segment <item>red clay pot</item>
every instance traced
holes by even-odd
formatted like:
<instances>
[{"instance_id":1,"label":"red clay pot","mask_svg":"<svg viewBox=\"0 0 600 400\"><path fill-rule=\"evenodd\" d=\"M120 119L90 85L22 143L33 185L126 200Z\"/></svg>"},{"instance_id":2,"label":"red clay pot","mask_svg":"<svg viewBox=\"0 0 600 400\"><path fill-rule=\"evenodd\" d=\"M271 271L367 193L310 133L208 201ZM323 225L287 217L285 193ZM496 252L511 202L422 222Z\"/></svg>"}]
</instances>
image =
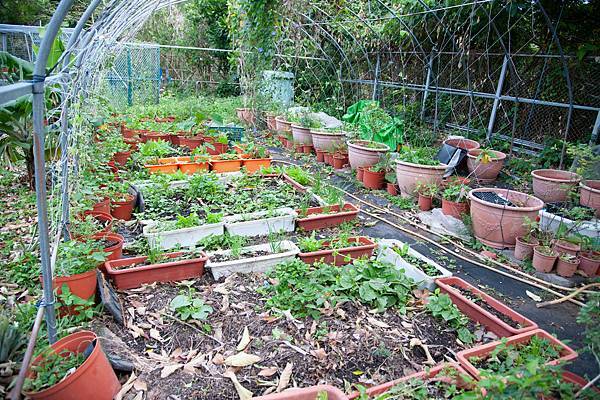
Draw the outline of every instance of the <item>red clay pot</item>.
<instances>
[{"instance_id":1,"label":"red clay pot","mask_svg":"<svg viewBox=\"0 0 600 400\"><path fill-rule=\"evenodd\" d=\"M92 211L95 212L99 212L107 214L110 214L110 198L106 197L101 201L97 203L92 206Z\"/></svg>"},{"instance_id":2,"label":"red clay pot","mask_svg":"<svg viewBox=\"0 0 600 400\"><path fill-rule=\"evenodd\" d=\"M585 273L589 277L593 277L597 274L600 267L600 252L585 252L580 255L580 260L579 269Z\"/></svg>"},{"instance_id":3,"label":"red clay pot","mask_svg":"<svg viewBox=\"0 0 600 400\"><path fill-rule=\"evenodd\" d=\"M427 197L420 194L418 196L418 206L421 211L430 211L432 208L433 197Z\"/></svg>"},{"instance_id":4,"label":"red clay pot","mask_svg":"<svg viewBox=\"0 0 600 400\"><path fill-rule=\"evenodd\" d=\"M321 250L313 252L303 253L299 253L298 256L302 261L308 264L313 264L318 261L338 266L342 266L351 263L355 259L362 257L371 257L375 248L378 246L368 238L363 236L358 237L352 237L348 239L351 242L361 243L357 246L333 250ZM323 243L324 248L328 246L330 242L327 241Z\"/></svg>"},{"instance_id":5,"label":"red clay pot","mask_svg":"<svg viewBox=\"0 0 600 400\"><path fill-rule=\"evenodd\" d=\"M202 252L200 257L193 259L140 266L136 266L123 269L118 269L126 266L143 263L148 258L145 256L129 258L105 262L105 267L116 288L120 290L135 288L147 283L177 281L203 276L205 264L208 259L205 253ZM168 257L173 258L179 256L183 252L175 252L167 255Z\"/></svg>"},{"instance_id":6,"label":"red clay pot","mask_svg":"<svg viewBox=\"0 0 600 400\"><path fill-rule=\"evenodd\" d=\"M326 385L318 385L305 388L291 388L279 393L273 393L265 396L255 397L254 400L315 400L320 393L326 393L326 400L348 400L348 397L340 390L332 386Z\"/></svg>"},{"instance_id":7,"label":"red clay pot","mask_svg":"<svg viewBox=\"0 0 600 400\"><path fill-rule=\"evenodd\" d=\"M130 146L130 151L137 151L140 140L135 138L125 138L123 142Z\"/></svg>"},{"instance_id":8,"label":"red clay pot","mask_svg":"<svg viewBox=\"0 0 600 400\"><path fill-rule=\"evenodd\" d=\"M466 350L461 351L457 354L457 358L461 366L476 379L480 378L479 370L468 360L472 357L486 358L496 347L504 343L508 345L521 344L527 344L534 335L547 340L559 349L560 357L545 364L548 365L557 365L561 363L575 359L578 355L575 351L545 331L540 329L529 331L504 339L504 341L496 341L485 344Z\"/></svg>"},{"instance_id":9,"label":"red clay pot","mask_svg":"<svg viewBox=\"0 0 600 400\"><path fill-rule=\"evenodd\" d=\"M578 244L571 243L564 240L554 240L552 248L559 254L564 253L576 256L578 255L578 253L581 249L580 245Z\"/></svg>"},{"instance_id":10,"label":"red clay pot","mask_svg":"<svg viewBox=\"0 0 600 400\"><path fill-rule=\"evenodd\" d=\"M135 134L134 130L128 128L123 125L121 127L121 134L123 138L132 138L134 137L136 133Z\"/></svg>"},{"instance_id":11,"label":"red clay pot","mask_svg":"<svg viewBox=\"0 0 600 400\"><path fill-rule=\"evenodd\" d=\"M316 154L317 162L324 162L324 151L322 150L316 149Z\"/></svg>"},{"instance_id":12,"label":"red clay pot","mask_svg":"<svg viewBox=\"0 0 600 400\"><path fill-rule=\"evenodd\" d=\"M534 238L530 238L531 242L529 243L525 241L520 237L517 237L515 246L514 255L517 260L524 260L531 259L533 256L534 247L539 245L539 241Z\"/></svg>"},{"instance_id":13,"label":"red clay pot","mask_svg":"<svg viewBox=\"0 0 600 400\"><path fill-rule=\"evenodd\" d=\"M122 251L124 240L123 236L119 234L115 233L98 233L92 236L92 238L100 240L103 239L117 242L117 244L104 248L104 252L108 253L106 259L107 261L120 259L122 256ZM101 270L104 266L103 264L100 266Z\"/></svg>"},{"instance_id":14,"label":"red clay pot","mask_svg":"<svg viewBox=\"0 0 600 400\"><path fill-rule=\"evenodd\" d=\"M398 192L396 184L388 182L387 181L386 186L388 194L392 195L393 196L397 196L398 194Z\"/></svg>"},{"instance_id":15,"label":"red clay pot","mask_svg":"<svg viewBox=\"0 0 600 400\"><path fill-rule=\"evenodd\" d=\"M294 147L294 151L297 153L303 153L303 151L304 145L302 144L295 144Z\"/></svg>"},{"instance_id":16,"label":"red clay pot","mask_svg":"<svg viewBox=\"0 0 600 400\"><path fill-rule=\"evenodd\" d=\"M469 151L469 150L478 149L480 148L480 144L476 141L470 139L462 138L454 138L450 139L447 139L442 143L450 145L454 147Z\"/></svg>"},{"instance_id":17,"label":"red clay pot","mask_svg":"<svg viewBox=\"0 0 600 400\"><path fill-rule=\"evenodd\" d=\"M75 371L56 384L39 392L23 392L27 397L36 400L69 400L92 399L111 399L121 390L121 385L101 347L100 341L94 332L88 331L78 331L63 338L51 345L52 352L59 354L65 350L71 353L80 354L87 350L90 343L94 343L92 352ZM44 363L44 352L33 360L33 367ZM34 373L30 368L27 373L27 377L34 378Z\"/></svg>"},{"instance_id":18,"label":"red clay pot","mask_svg":"<svg viewBox=\"0 0 600 400\"><path fill-rule=\"evenodd\" d=\"M556 273L561 276L566 277L572 277L577 269L579 265L580 261L578 258L572 261L569 261L562 259L559 257L557 261L556 268Z\"/></svg>"},{"instance_id":19,"label":"red clay pot","mask_svg":"<svg viewBox=\"0 0 600 400\"><path fill-rule=\"evenodd\" d=\"M509 307L478 289L467 282L457 277L447 277L437 279L436 283L442 292L448 294L456 306L467 316L471 319L483 325L490 331L500 337L508 337L537 329L537 324L516 312ZM500 313L506 316L516 323L520 324L521 328L513 327L480 306L475 302L464 296L456 287L470 291L476 297Z\"/></svg>"},{"instance_id":20,"label":"red clay pot","mask_svg":"<svg viewBox=\"0 0 600 400\"><path fill-rule=\"evenodd\" d=\"M307 154L311 154L312 153L314 148L313 147L312 145L304 145L303 148L303 153Z\"/></svg>"},{"instance_id":21,"label":"red clay pot","mask_svg":"<svg viewBox=\"0 0 600 400\"><path fill-rule=\"evenodd\" d=\"M204 139L203 138L199 136L191 137L185 137L183 136L179 138L180 147L181 146L187 147L191 150L193 150L200 146L204 143Z\"/></svg>"},{"instance_id":22,"label":"red clay pot","mask_svg":"<svg viewBox=\"0 0 600 400\"><path fill-rule=\"evenodd\" d=\"M113 154L112 160L117 164L124 166L132 153L129 151L124 151L126 152L117 152Z\"/></svg>"},{"instance_id":23,"label":"red clay pot","mask_svg":"<svg viewBox=\"0 0 600 400\"><path fill-rule=\"evenodd\" d=\"M132 195L128 195L127 200L123 201L111 201L112 206L111 209L111 215L116 218L127 221L131 220L133 211L135 204L135 197Z\"/></svg>"},{"instance_id":24,"label":"red clay pot","mask_svg":"<svg viewBox=\"0 0 600 400\"><path fill-rule=\"evenodd\" d=\"M377 172L372 171L368 168L365 168L363 174L363 183L366 188L376 190L383 189L385 185L385 171Z\"/></svg>"},{"instance_id":25,"label":"red clay pot","mask_svg":"<svg viewBox=\"0 0 600 400\"><path fill-rule=\"evenodd\" d=\"M364 168L362 167L358 167L356 170L357 176L357 180L361 182L363 182L364 176Z\"/></svg>"},{"instance_id":26,"label":"red clay pot","mask_svg":"<svg viewBox=\"0 0 600 400\"><path fill-rule=\"evenodd\" d=\"M96 268L84 273L63 277L55 277L53 280L53 290L54 288L59 296L62 292L62 287L65 283L69 288L70 292L82 299L87 300L95 296L97 286L96 273Z\"/></svg>"},{"instance_id":27,"label":"red clay pot","mask_svg":"<svg viewBox=\"0 0 600 400\"><path fill-rule=\"evenodd\" d=\"M295 149L294 148L294 144L293 140L287 139L286 137L286 143L285 145L286 149L291 150Z\"/></svg>"},{"instance_id":28,"label":"red clay pot","mask_svg":"<svg viewBox=\"0 0 600 400\"><path fill-rule=\"evenodd\" d=\"M580 205L594 208L596 211L596 217L600 218L600 180L587 180L580 183Z\"/></svg>"},{"instance_id":29,"label":"red clay pot","mask_svg":"<svg viewBox=\"0 0 600 400\"><path fill-rule=\"evenodd\" d=\"M336 169L343 169L346 163L346 158L342 156L343 157L338 157L334 155L333 158L333 167Z\"/></svg>"},{"instance_id":30,"label":"red clay pot","mask_svg":"<svg viewBox=\"0 0 600 400\"><path fill-rule=\"evenodd\" d=\"M105 224L104 228L99 231L101 232L107 232L107 233L112 231L113 221L113 217L109 214L101 212L89 211L85 211L84 216L88 215L92 216L98 221Z\"/></svg>"},{"instance_id":31,"label":"red clay pot","mask_svg":"<svg viewBox=\"0 0 600 400\"><path fill-rule=\"evenodd\" d=\"M334 205L322 207L311 207L306 210L307 214L305 217L299 217L297 220L297 224L298 228L308 231L337 226L345 222L351 221L355 219L359 211L352 203L345 203L341 211L339 205ZM300 216L303 210L296 210Z\"/></svg>"},{"instance_id":32,"label":"red clay pot","mask_svg":"<svg viewBox=\"0 0 600 400\"><path fill-rule=\"evenodd\" d=\"M545 202L560 202L567 201L569 193L576 188L581 180L581 176L573 172L551 169L539 169L531 172L533 182L532 187L534 195Z\"/></svg>"},{"instance_id":33,"label":"red clay pot","mask_svg":"<svg viewBox=\"0 0 600 400\"><path fill-rule=\"evenodd\" d=\"M535 246L534 250L532 263L534 268L539 272L548 273L552 270L556 261L558 255L553 249L553 255L549 256L549 255L542 254L539 250L540 246Z\"/></svg>"},{"instance_id":34,"label":"red clay pot","mask_svg":"<svg viewBox=\"0 0 600 400\"><path fill-rule=\"evenodd\" d=\"M442 198L442 210L443 214L453 217L460 220L462 215L469 213L469 207L467 202L453 202Z\"/></svg>"}]
</instances>

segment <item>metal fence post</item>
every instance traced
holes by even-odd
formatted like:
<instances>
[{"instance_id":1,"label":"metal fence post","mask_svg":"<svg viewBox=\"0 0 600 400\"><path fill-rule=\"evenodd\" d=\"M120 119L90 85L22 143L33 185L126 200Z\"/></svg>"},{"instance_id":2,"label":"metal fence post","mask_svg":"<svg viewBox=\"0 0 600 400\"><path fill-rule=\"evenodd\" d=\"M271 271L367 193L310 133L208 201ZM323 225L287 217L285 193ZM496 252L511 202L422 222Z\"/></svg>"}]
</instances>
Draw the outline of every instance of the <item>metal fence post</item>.
<instances>
[{"instance_id":1,"label":"metal fence post","mask_svg":"<svg viewBox=\"0 0 600 400\"><path fill-rule=\"evenodd\" d=\"M69 173L68 166L68 106L66 101L64 101L61 111L60 121L61 123L61 132L62 134L60 142L61 154L61 191L62 213L62 217L61 222L62 226L63 238L66 241L70 239L69 226L70 222L69 217L69 210L68 177ZM64 94L68 92L67 82L61 82L61 87Z\"/></svg>"},{"instance_id":2,"label":"metal fence post","mask_svg":"<svg viewBox=\"0 0 600 400\"><path fill-rule=\"evenodd\" d=\"M378 96L379 83L380 67L380 54L378 51L377 56L377 58L375 70L375 76L373 88L372 99L373 101L377 100Z\"/></svg>"},{"instance_id":3,"label":"metal fence post","mask_svg":"<svg viewBox=\"0 0 600 400\"><path fill-rule=\"evenodd\" d=\"M2 33L1 39L2 47L2 51L7 52L8 50L7 39L7 35L6 33Z\"/></svg>"},{"instance_id":4,"label":"metal fence post","mask_svg":"<svg viewBox=\"0 0 600 400\"><path fill-rule=\"evenodd\" d=\"M432 69L433 65L433 51L429 56L426 79L422 101L421 112L421 120L424 120L425 116L426 105L426 101L428 96L431 78Z\"/></svg>"},{"instance_id":5,"label":"metal fence post","mask_svg":"<svg viewBox=\"0 0 600 400\"><path fill-rule=\"evenodd\" d=\"M488 126L487 133L486 137L488 141L491 139L495 122L497 111L499 105L506 73L507 68L509 60L506 54L504 57L500 75L497 86L493 105Z\"/></svg>"},{"instance_id":6,"label":"metal fence post","mask_svg":"<svg viewBox=\"0 0 600 400\"><path fill-rule=\"evenodd\" d=\"M595 121L591 136L590 142L590 146L592 146L596 144L600 127L600 111L598 111L596 120Z\"/></svg>"}]
</instances>

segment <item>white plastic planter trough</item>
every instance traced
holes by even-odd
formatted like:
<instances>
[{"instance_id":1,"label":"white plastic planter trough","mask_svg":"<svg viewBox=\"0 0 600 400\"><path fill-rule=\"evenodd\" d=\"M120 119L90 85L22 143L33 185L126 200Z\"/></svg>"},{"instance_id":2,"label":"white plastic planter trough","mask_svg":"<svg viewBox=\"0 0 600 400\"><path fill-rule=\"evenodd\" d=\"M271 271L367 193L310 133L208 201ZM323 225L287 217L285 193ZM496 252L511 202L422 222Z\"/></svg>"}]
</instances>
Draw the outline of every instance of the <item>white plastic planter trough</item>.
<instances>
[{"instance_id":1,"label":"white plastic planter trough","mask_svg":"<svg viewBox=\"0 0 600 400\"><path fill-rule=\"evenodd\" d=\"M178 246L187 247L194 246L202 239L210 235L224 235L224 222L203 225L199 226L168 231L163 231L157 232L153 230L158 223L151 221L143 229L143 234L146 238L151 248L155 247L159 247L164 250L173 248Z\"/></svg>"},{"instance_id":2,"label":"white plastic planter trough","mask_svg":"<svg viewBox=\"0 0 600 400\"><path fill-rule=\"evenodd\" d=\"M296 211L288 207L280 208L268 211L262 211L245 214L240 214L229 216L224 218L225 228L231 235L248 236L258 236L267 235L271 233L284 232L293 232L295 228L295 219L298 217Z\"/></svg>"},{"instance_id":3,"label":"white plastic planter trough","mask_svg":"<svg viewBox=\"0 0 600 400\"><path fill-rule=\"evenodd\" d=\"M539 224L541 229L545 231L557 232L561 223L565 225L569 232L569 234L578 234L596 239L600 239L600 220L595 218L588 221L577 222L561 216L552 213L543 209L539 211L540 219Z\"/></svg>"},{"instance_id":4,"label":"white plastic planter trough","mask_svg":"<svg viewBox=\"0 0 600 400\"><path fill-rule=\"evenodd\" d=\"M419 289L426 289L433 291L436 287L435 280L439 278L452 276L452 273L432 260L410 247L408 249L408 254L425 262L440 272L435 276L430 276L424 271L406 261L397 253L393 249L393 247L401 247L405 245L403 242L393 239L383 239L378 241L379 249L377 259L378 261L387 262L405 270L406 275L413 279L418 285Z\"/></svg>"},{"instance_id":5,"label":"white plastic planter trough","mask_svg":"<svg viewBox=\"0 0 600 400\"><path fill-rule=\"evenodd\" d=\"M279 253L272 253L271 244L263 244L241 248L242 255L244 252L261 251L267 251L271 254L261 256L220 262L213 262L212 257L217 254L224 254L229 255L232 251L226 250L208 253L209 259L205 267L210 269L215 280L235 273L265 272L274 266L284 261L295 258L300 252L299 248L292 242L287 240L277 243L281 250Z\"/></svg>"}]
</instances>

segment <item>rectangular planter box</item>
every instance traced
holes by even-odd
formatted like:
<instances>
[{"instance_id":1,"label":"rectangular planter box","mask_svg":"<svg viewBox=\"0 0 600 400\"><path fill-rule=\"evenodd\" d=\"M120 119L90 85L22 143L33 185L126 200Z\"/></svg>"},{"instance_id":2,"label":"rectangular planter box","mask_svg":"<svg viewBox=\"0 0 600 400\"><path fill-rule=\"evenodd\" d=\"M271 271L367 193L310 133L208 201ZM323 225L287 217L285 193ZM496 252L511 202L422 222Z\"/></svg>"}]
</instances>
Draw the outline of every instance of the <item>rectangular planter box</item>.
<instances>
[{"instance_id":1,"label":"rectangular planter box","mask_svg":"<svg viewBox=\"0 0 600 400\"><path fill-rule=\"evenodd\" d=\"M107 273L112 280L116 288L120 290L135 288L147 283L177 281L203 276L207 257L205 253L201 253L201 257L193 259L149 265L119 269L117 268L129 265L142 263L148 258L145 256L114 260L105 262L105 266ZM168 253L168 257L172 258L179 256L183 252Z\"/></svg>"},{"instance_id":2,"label":"rectangular planter box","mask_svg":"<svg viewBox=\"0 0 600 400\"><path fill-rule=\"evenodd\" d=\"M512 345L524 343L528 343L532 336L537 336L546 339L555 346L560 349L560 358L550 361L546 365L555 365L575 359L578 355L575 351L542 329L537 329L507 338L505 342L508 345ZM490 354L503 341L495 341L490 343L485 344L469 349L457 353L457 358L462 367L478 380L480 377L479 370L468 360L473 357L484 357Z\"/></svg>"},{"instance_id":3,"label":"rectangular planter box","mask_svg":"<svg viewBox=\"0 0 600 400\"><path fill-rule=\"evenodd\" d=\"M233 172L237 172L241 169L242 163L242 159L227 160L223 160L216 158L211 158L210 162L211 170L216 173Z\"/></svg>"},{"instance_id":4,"label":"rectangular planter box","mask_svg":"<svg viewBox=\"0 0 600 400\"><path fill-rule=\"evenodd\" d=\"M406 376L386 383L374 386L366 390L366 392L369 398L377 396L388 391L392 388L400 383L415 380L428 380L437 376L440 372L449 370L450 369L455 371L459 377L464 376L469 378L469 374L457 363L453 362L451 363L445 363L432 367L431 369L418 372ZM357 399L360 395L357 391L349 395L347 399L352 400ZM457 387L464 387L467 385L462 379L458 378L456 383Z\"/></svg>"},{"instance_id":5,"label":"rectangular planter box","mask_svg":"<svg viewBox=\"0 0 600 400\"><path fill-rule=\"evenodd\" d=\"M419 259L435 268L439 273L434 276L430 276L424 271L404 259L391 248L395 246L399 247L405 245L401 241L393 239L383 239L379 241L378 260L392 264L405 270L406 275L413 279L418 284L420 289L426 289L433 291L436 287L436 279L443 277L451 277L452 273L434 261L420 253L411 247L408 250L409 255Z\"/></svg>"},{"instance_id":6,"label":"rectangular planter box","mask_svg":"<svg viewBox=\"0 0 600 400\"><path fill-rule=\"evenodd\" d=\"M341 211L339 205L334 205L323 207L312 207L307 209L307 215L304 217L297 220L298 227L306 231L328 228L329 227L337 226L345 222L351 221L355 219L359 211L357 207L350 203L345 203ZM328 209L330 213L322 213ZM300 214L300 209L296 211Z\"/></svg>"},{"instance_id":7,"label":"rectangular planter box","mask_svg":"<svg viewBox=\"0 0 600 400\"><path fill-rule=\"evenodd\" d=\"M170 249L179 245L183 247L195 246L197 242L203 238L212 234L217 235L222 235L224 232L224 222L211 224L207 224L200 226L169 231L157 232L151 232L152 228L157 224L153 221L150 221L143 229L143 235L147 238L148 242L151 247L159 247L162 249Z\"/></svg>"},{"instance_id":8,"label":"rectangular planter box","mask_svg":"<svg viewBox=\"0 0 600 400\"><path fill-rule=\"evenodd\" d=\"M454 304L466 315L471 319L480 323L499 337L509 337L533 330L538 328L537 324L516 312L509 307L478 289L467 282L457 277L447 277L436 280L436 282L442 292L448 294L451 298ZM461 294L459 290L453 288L453 286L462 288L470 291L495 310L521 325L521 328L516 328L510 325Z\"/></svg>"},{"instance_id":9,"label":"rectangular planter box","mask_svg":"<svg viewBox=\"0 0 600 400\"><path fill-rule=\"evenodd\" d=\"M224 218L225 228L231 235L250 236L256 236L267 235L271 233L282 232L293 232L295 227L294 223L297 213L292 209L288 207L283 207L270 211L263 211L245 214L241 214L230 216ZM274 214L276 216L268 216Z\"/></svg>"},{"instance_id":10,"label":"rectangular planter box","mask_svg":"<svg viewBox=\"0 0 600 400\"><path fill-rule=\"evenodd\" d=\"M214 278L217 279L236 273L265 272L277 264L289 259L293 259L300 251L293 242L285 240L280 242L283 252L274 254L268 254L263 256L219 262L211 262L210 257L216 254L231 254L230 250L214 252L208 254L209 259L207 265L210 269ZM249 246L241 249L246 250L254 251L259 250L271 252L271 244L260 244L262 245Z\"/></svg>"},{"instance_id":11,"label":"rectangular planter box","mask_svg":"<svg viewBox=\"0 0 600 400\"><path fill-rule=\"evenodd\" d=\"M266 168L270 167L271 163L271 158L265 158L261 159L244 159L242 162L242 167L245 167L247 172L250 173L254 173L258 171L262 168Z\"/></svg>"},{"instance_id":12,"label":"rectangular planter box","mask_svg":"<svg viewBox=\"0 0 600 400\"><path fill-rule=\"evenodd\" d=\"M367 237L361 236L349 238L349 241L361 243L357 246L331 250L323 250L312 252L298 254L299 258L304 262L308 264L313 264L316 262L322 262L338 266L342 266L351 263L355 259L366 256L370 257L377 245ZM323 245L327 246L330 242L324 242Z\"/></svg>"},{"instance_id":13,"label":"rectangular planter box","mask_svg":"<svg viewBox=\"0 0 600 400\"><path fill-rule=\"evenodd\" d=\"M593 219L589 221L578 222L565 218L542 209L539 211L540 219L539 223L540 229L553 232L557 232L560 225L563 223L572 235L577 233L595 239L600 239L600 220L596 219Z\"/></svg>"},{"instance_id":14,"label":"rectangular planter box","mask_svg":"<svg viewBox=\"0 0 600 400\"><path fill-rule=\"evenodd\" d=\"M348 400L348 397L340 390L332 386L326 385L318 385L305 388L294 388L286 390L280 393L275 393L254 398L257 400L316 400L319 393L325 392L327 395L326 400Z\"/></svg>"}]
</instances>

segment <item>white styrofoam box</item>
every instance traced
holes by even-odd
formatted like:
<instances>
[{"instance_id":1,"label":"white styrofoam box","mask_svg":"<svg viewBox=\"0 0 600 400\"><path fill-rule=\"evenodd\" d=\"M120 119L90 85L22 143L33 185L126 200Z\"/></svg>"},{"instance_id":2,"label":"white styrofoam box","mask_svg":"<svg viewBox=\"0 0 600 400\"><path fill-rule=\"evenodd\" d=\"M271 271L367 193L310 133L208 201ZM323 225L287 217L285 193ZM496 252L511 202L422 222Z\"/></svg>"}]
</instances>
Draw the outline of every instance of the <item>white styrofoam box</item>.
<instances>
[{"instance_id":1,"label":"white styrofoam box","mask_svg":"<svg viewBox=\"0 0 600 400\"><path fill-rule=\"evenodd\" d=\"M570 234L580 234L595 239L600 239L600 221L595 218L589 221L577 222L549 212L544 209L539 211L540 219L539 224L541 230L556 232L562 222L567 227Z\"/></svg>"},{"instance_id":2,"label":"white styrofoam box","mask_svg":"<svg viewBox=\"0 0 600 400\"><path fill-rule=\"evenodd\" d=\"M262 211L245 214L240 214L224 217L225 228L231 235L248 236L256 236L267 235L271 233L284 232L293 232L295 228L295 219L298 217L296 211L288 207L283 207L268 211Z\"/></svg>"},{"instance_id":3,"label":"white styrofoam box","mask_svg":"<svg viewBox=\"0 0 600 400\"><path fill-rule=\"evenodd\" d=\"M441 272L435 276L430 276L416 266L411 264L405 260L397 253L391 247L401 247L406 244L401 241L393 239L382 239L378 241L378 253L377 260L392 264L399 268L404 269L405 273L417 283L420 289L427 289L432 291L436 288L435 279L439 278L452 276L452 272L441 266L439 264L409 246L408 254L427 263Z\"/></svg>"},{"instance_id":4,"label":"white styrofoam box","mask_svg":"<svg viewBox=\"0 0 600 400\"><path fill-rule=\"evenodd\" d=\"M200 226L160 232L153 232L153 229L158 223L149 221L143 228L143 235L147 238L148 242L151 247L159 247L162 249L170 249L179 245L185 247L195 246L201 239L210 235L224 235L224 222L222 222L211 224L205 224Z\"/></svg>"},{"instance_id":5,"label":"white styrofoam box","mask_svg":"<svg viewBox=\"0 0 600 400\"><path fill-rule=\"evenodd\" d=\"M242 252L249 251L268 251L270 254L262 256L247 258L241 258L237 260L232 260L220 262L215 262L211 261L211 256L218 254L230 254L232 250L225 250L208 253L209 260L205 266L210 269L212 274L215 279L228 276L235 273L265 272L274 266L284 261L295 258L301 251L292 241L282 241L277 244L281 248L282 252L278 253L272 253L271 244L263 244L252 246L242 248Z\"/></svg>"}]
</instances>

